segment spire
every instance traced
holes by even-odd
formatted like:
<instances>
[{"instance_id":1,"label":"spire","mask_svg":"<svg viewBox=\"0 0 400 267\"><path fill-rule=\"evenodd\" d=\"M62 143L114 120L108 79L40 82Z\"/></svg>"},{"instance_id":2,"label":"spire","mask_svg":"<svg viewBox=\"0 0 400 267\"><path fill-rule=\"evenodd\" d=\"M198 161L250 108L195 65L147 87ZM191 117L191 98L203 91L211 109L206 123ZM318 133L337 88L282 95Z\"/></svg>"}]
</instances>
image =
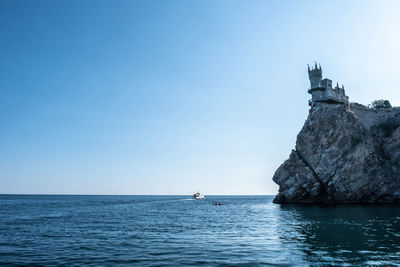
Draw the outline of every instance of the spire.
<instances>
[{"instance_id":1,"label":"spire","mask_svg":"<svg viewBox=\"0 0 400 267\"><path fill-rule=\"evenodd\" d=\"M315 62L315 69L319 69L318 68L316 61Z\"/></svg>"},{"instance_id":2,"label":"spire","mask_svg":"<svg viewBox=\"0 0 400 267\"><path fill-rule=\"evenodd\" d=\"M319 68L321 71L321 65L319 63Z\"/></svg>"},{"instance_id":3,"label":"spire","mask_svg":"<svg viewBox=\"0 0 400 267\"><path fill-rule=\"evenodd\" d=\"M310 71L310 67L308 63L307 65L308 67L308 71Z\"/></svg>"}]
</instances>

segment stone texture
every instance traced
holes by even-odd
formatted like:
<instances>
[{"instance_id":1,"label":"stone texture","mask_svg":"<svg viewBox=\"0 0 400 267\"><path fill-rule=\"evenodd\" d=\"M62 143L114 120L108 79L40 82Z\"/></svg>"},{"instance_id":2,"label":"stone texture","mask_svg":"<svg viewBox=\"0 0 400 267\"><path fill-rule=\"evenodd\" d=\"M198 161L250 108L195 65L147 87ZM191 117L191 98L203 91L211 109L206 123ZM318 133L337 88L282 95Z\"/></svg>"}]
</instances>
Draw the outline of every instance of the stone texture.
<instances>
[{"instance_id":1,"label":"stone texture","mask_svg":"<svg viewBox=\"0 0 400 267\"><path fill-rule=\"evenodd\" d=\"M400 109L367 109L342 104L314 103L311 108L308 118L297 137L296 146L289 158L278 169L272 178L279 186L279 193L274 200L275 203L389 203L400 202Z\"/></svg>"}]
</instances>

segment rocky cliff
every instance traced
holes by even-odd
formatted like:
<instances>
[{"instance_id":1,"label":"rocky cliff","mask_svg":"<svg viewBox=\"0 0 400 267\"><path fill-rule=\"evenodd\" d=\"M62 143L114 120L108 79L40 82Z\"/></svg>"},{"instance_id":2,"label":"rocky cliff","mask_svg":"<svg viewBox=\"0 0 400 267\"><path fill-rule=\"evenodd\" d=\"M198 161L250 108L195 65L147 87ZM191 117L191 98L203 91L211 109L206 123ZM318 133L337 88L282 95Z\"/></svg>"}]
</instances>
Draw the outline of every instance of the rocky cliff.
<instances>
[{"instance_id":1,"label":"rocky cliff","mask_svg":"<svg viewBox=\"0 0 400 267\"><path fill-rule=\"evenodd\" d=\"M289 157L278 169L273 176L273 181L279 185L279 194L274 198L274 203L389 203L400 202L400 109L374 109L364 108L353 105L322 103L313 103L309 115L297 138L296 145Z\"/></svg>"}]
</instances>

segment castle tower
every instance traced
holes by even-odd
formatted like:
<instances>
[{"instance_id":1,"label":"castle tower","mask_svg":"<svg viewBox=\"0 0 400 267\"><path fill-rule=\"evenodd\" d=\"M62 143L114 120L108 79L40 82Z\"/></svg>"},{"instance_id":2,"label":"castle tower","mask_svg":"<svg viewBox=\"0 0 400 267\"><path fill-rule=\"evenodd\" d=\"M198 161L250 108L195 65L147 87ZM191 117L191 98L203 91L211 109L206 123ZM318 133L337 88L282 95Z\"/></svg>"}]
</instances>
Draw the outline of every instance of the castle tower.
<instances>
[{"instance_id":1,"label":"castle tower","mask_svg":"<svg viewBox=\"0 0 400 267\"><path fill-rule=\"evenodd\" d=\"M318 69L318 67L316 61L315 63L315 67L311 69L310 68L308 65L308 73L310 81L311 87L310 89L317 88L321 87L322 74L322 70L320 65Z\"/></svg>"},{"instance_id":2,"label":"castle tower","mask_svg":"<svg viewBox=\"0 0 400 267\"><path fill-rule=\"evenodd\" d=\"M314 68L310 68L308 65L308 73L311 87L309 88L308 93L312 94L312 99L309 100L309 104L311 107L312 103L318 102L337 103L348 104L349 100L345 93L343 85L341 89L337 83L335 88L332 87L332 80L326 78L322 79L322 70L320 64L318 67L316 62Z\"/></svg>"}]
</instances>

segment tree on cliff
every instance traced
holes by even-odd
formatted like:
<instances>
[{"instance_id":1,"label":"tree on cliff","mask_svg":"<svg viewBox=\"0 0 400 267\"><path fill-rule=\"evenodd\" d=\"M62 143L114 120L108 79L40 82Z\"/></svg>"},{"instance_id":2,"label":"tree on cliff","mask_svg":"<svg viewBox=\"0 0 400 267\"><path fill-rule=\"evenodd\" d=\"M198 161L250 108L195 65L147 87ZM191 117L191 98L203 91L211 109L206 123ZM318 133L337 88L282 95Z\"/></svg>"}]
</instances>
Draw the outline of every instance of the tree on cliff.
<instances>
[{"instance_id":1,"label":"tree on cliff","mask_svg":"<svg viewBox=\"0 0 400 267\"><path fill-rule=\"evenodd\" d=\"M375 108L392 108L392 106L388 100L384 100L382 99L380 100L376 100L371 103L372 107Z\"/></svg>"}]
</instances>

